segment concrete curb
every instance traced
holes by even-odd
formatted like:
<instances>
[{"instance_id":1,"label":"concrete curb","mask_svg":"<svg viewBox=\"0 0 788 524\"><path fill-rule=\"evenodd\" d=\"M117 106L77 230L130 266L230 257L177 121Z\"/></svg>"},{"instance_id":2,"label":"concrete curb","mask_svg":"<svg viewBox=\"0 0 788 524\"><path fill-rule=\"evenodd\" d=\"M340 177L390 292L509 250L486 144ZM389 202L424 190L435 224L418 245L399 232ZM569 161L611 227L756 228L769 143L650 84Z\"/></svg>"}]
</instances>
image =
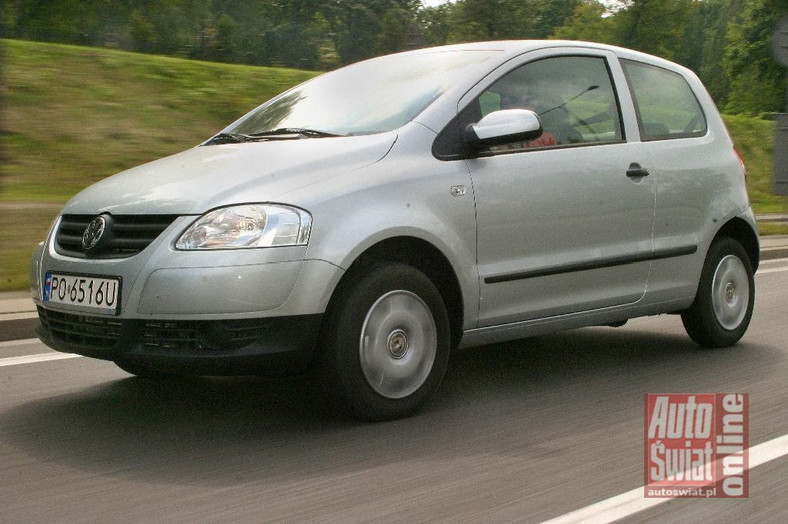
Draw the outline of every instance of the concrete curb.
<instances>
[{"instance_id":1,"label":"concrete curb","mask_svg":"<svg viewBox=\"0 0 788 524\"><path fill-rule=\"evenodd\" d=\"M758 222L769 222L788 223L788 214L771 213L769 214L765 214L759 215L758 214L756 218Z\"/></svg>"},{"instance_id":2,"label":"concrete curb","mask_svg":"<svg viewBox=\"0 0 788 524\"><path fill-rule=\"evenodd\" d=\"M36 338L35 330L39 323L38 316L30 318L7 320L0 317L0 342Z\"/></svg>"},{"instance_id":3,"label":"concrete curb","mask_svg":"<svg viewBox=\"0 0 788 524\"><path fill-rule=\"evenodd\" d=\"M38 324L38 319L35 306L28 291L15 291L13 292L4 292L0 293L0 341L5 341L22 339L35 337L35 329Z\"/></svg>"}]
</instances>

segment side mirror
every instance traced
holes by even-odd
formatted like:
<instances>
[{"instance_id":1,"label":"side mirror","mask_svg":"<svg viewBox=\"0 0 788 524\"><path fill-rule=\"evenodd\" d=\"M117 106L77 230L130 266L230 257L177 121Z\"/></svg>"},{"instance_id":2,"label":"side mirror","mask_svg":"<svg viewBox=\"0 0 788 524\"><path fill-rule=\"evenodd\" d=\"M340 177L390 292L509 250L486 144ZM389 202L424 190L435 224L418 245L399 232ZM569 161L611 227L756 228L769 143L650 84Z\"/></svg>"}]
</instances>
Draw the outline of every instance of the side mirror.
<instances>
[{"instance_id":1,"label":"side mirror","mask_svg":"<svg viewBox=\"0 0 788 524\"><path fill-rule=\"evenodd\" d=\"M477 123L468 125L465 130L465 141L471 149L476 150L486 147L521 141L529 141L538 138L543 132L541 121L535 112L523 109L497 110L485 116Z\"/></svg>"}]
</instances>

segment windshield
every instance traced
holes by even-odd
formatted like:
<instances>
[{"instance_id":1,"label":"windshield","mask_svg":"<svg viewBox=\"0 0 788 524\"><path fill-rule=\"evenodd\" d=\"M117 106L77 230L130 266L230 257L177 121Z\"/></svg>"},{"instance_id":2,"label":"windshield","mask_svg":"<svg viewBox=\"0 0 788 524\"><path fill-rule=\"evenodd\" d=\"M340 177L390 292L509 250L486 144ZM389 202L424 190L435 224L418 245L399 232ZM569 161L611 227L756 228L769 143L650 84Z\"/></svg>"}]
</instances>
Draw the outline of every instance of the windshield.
<instances>
[{"instance_id":1,"label":"windshield","mask_svg":"<svg viewBox=\"0 0 788 524\"><path fill-rule=\"evenodd\" d=\"M491 52L467 51L436 52L392 55L359 63L328 73L294 88L273 99L250 113L224 132L251 135L279 129L303 129L339 135L369 134L393 130L412 120L460 77L465 70L491 57Z\"/></svg>"}]
</instances>

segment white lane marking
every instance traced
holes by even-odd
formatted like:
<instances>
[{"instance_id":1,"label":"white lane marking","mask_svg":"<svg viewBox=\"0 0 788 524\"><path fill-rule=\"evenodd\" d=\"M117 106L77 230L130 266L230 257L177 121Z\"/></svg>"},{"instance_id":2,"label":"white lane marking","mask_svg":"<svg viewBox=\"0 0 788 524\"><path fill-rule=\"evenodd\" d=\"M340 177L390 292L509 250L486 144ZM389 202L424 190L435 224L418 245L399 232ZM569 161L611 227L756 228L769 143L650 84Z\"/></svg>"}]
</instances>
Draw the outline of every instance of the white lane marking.
<instances>
[{"instance_id":1,"label":"white lane marking","mask_svg":"<svg viewBox=\"0 0 788 524\"><path fill-rule=\"evenodd\" d=\"M81 357L81 355L63 353L53 352L48 353L11 357L0 359L0 367L10 366L43 362L75 358Z\"/></svg>"},{"instance_id":2,"label":"white lane marking","mask_svg":"<svg viewBox=\"0 0 788 524\"><path fill-rule=\"evenodd\" d=\"M598 523L609 523L629 516L669 501L674 498L644 498L644 485L633 490L544 522L543 524ZM749 448L749 469L750 469L788 455L788 435L783 435L772 440Z\"/></svg>"},{"instance_id":3,"label":"white lane marking","mask_svg":"<svg viewBox=\"0 0 788 524\"><path fill-rule=\"evenodd\" d=\"M38 314L33 312L4 312L0 314L0 322L4 321L17 320L21 320L34 319L38 318Z\"/></svg>"},{"instance_id":4,"label":"white lane marking","mask_svg":"<svg viewBox=\"0 0 788 524\"><path fill-rule=\"evenodd\" d=\"M779 268L764 269L760 269L756 272L756 276L764 274L788 271L788 267L777 267Z\"/></svg>"},{"instance_id":5,"label":"white lane marking","mask_svg":"<svg viewBox=\"0 0 788 524\"><path fill-rule=\"evenodd\" d=\"M37 338L32 338L28 339L20 339L0 342L0 348L20 346L40 343L40 340Z\"/></svg>"},{"instance_id":6,"label":"white lane marking","mask_svg":"<svg viewBox=\"0 0 788 524\"><path fill-rule=\"evenodd\" d=\"M784 258L777 258L775 259L761 258L760 263L763 264L777 264L784 263L788 262L788 257Z\"/></svg>"}]
</instances>

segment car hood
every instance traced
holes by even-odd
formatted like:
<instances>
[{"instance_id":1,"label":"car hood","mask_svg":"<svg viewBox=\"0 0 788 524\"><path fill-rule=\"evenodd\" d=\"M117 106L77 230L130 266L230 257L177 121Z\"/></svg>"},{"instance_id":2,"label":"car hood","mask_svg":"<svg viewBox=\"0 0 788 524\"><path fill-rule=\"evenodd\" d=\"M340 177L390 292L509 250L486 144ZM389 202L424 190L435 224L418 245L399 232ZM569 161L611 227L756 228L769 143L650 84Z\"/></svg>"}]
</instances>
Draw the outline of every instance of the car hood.
<instances>
[{"instance_id":1,"label":"car hood","mask_svg":"<svg viewBox=\"0 0 788 524\"><path fill-rule=\"evenodd\" d=\"M396 132L364 136L279 140L234 144L201 146L127 170L96 183L79 193L66 204L63 212L71 214L96 214L106 212L114 214L200 214L213 208L240 202L280 202L283 195L334 176L341 175L382 160L396 141Z\"/></svg>"}]
</instances>

